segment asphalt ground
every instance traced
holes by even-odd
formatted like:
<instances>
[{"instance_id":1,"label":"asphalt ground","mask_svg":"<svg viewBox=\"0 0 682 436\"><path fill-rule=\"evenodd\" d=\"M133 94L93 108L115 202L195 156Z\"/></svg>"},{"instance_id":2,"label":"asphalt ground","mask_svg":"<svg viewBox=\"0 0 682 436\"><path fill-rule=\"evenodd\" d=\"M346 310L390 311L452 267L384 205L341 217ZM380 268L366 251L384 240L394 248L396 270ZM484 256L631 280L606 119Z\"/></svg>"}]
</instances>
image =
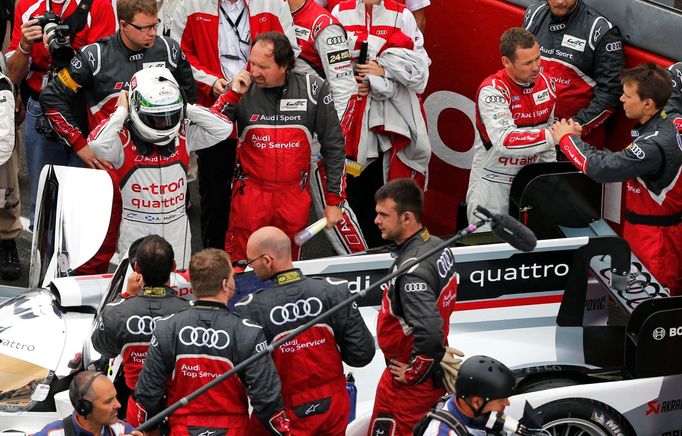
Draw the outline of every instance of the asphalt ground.
<instances>
[{"instance_id":1,"label":"asphalt ground","mask_svg":"<svg viewBox=\"0 0 682 436\"><path fill-rule=\"evenodd\" d=\"M0 285L23 287L28 287L29 266L33 234L29 229L30 188L25 154L21 136L20 140L21 154L21 163L19 175L19 181L21 200L21 213L24 230L16 241L20 259L22 263L22 273L20 278L15 281L0 280ZM202 249L200 234L200 205L198 187L198 182L194 181L188 184L189 195L192 206L188 212L192 236L192 253ZM302 251L302 258L306 259L331 256L335 254L331 245L322 231L305 244ZM115 270L115 264L110 268ZM22 124L19 130L24 129Z\"/></svg>"}]
</instances>

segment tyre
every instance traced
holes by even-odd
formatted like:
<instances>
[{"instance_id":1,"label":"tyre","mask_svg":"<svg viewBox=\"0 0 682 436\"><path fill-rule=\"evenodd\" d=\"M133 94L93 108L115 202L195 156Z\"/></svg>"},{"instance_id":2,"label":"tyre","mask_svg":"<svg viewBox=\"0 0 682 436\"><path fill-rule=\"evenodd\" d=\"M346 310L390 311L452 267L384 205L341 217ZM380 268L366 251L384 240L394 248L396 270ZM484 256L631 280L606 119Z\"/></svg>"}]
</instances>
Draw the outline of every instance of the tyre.
<instances>
[{"instance_id":1,"label":"tyre","mask_svg":"<svg viewBox=\"0 0 682 436\"><path fill-rule=\"evenodd\" d=\"M520 382L515 391L515 394L519 394L533 392L562 387L571 386L588 383L586 380L580 380L577 375L576 377L562 377L540 378L532 379L528 378Z\"/></svg>"},{"instance_id":2,"label":"tyre","mask_svg":"<svg viewBox=\"0 0 682 436\"><path fill-rule=\"evenodd\" d=\"M568 398L554 401L539 407L536 411L541 412L543 417L543 428L551 436L576 436L580 435L599 436L635 436L635 432L630 424L619 412L607 405L598 401L579 398Z\"/></svg>"}]
</instances>

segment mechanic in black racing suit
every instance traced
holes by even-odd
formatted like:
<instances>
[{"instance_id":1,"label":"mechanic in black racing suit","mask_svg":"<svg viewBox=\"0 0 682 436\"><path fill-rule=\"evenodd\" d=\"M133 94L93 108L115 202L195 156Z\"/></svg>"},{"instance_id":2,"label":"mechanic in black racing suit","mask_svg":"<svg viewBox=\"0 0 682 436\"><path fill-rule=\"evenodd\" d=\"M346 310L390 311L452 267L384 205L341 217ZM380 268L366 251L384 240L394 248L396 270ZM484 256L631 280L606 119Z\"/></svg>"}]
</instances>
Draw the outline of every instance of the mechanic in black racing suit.
<instances>
[{"instance_id":1,"label":"mechanic in black racing suit","mask_svg":"<svg viewBox=\"0 0 682 436\"><path fill-rule=\"evenodd\" d=\"M170 243L158 235L150 235L140 241L135 254L133 279L138 278L140 274L144 285L140 288L128 281L126 292L122 294L122 298L106 305L100 314L92 336L92 345L103 357L112 358L121 355L126 386L133 392L145 360L154 328L157 319L176 313L189 307L188 301L178 297L173 289L169 287L171 271L175 269L174 252ZM137 407L132 395L128 399L126 414L126 421L135 427L139 426Z\"/></svg>"},{"instance_id":2,"label":"mechanic in black racing suit","mask_svg":"<svg viewBox=\"0 0 682 436\"><path fill-rule=\"evenodd\" d=\"M168 404L173 404L267 347L267 342L262 328L254 322L229 312L226 304L234 295L235 284L229 256L222 250L210 248L194 254L190 262L190 272L195 300L194 305L184 311L157 321L146 360L136 387L135 398L148 419L161 411L165 404L163 393L167 394ZM209 390L185 406L178 409L169 418L170 434L179 435L220 434L234 436L247 436L252 434L249 423L249 408L253 408L253 416L274 435L289 434L289 425L280 391L280 380L271 356L267 353L261 358L254 361L240 372Z\"/></svg>"},{"instance_id":3,"label":"mechanic in black racing suit","mask_svg":"<svg viewBox=\"0 0 682 436\"><path fill-rule=\"evenodd\" d=\"M84 92L88 110L88 125L92 131L102 120L114 112L118 96L121 90L128 89L130 80L137 71L150 66L164 67L169 69L186 95L186 102L196 103L196 84L189 64L176 41L156 34L158 23L156 0L123 0L116 3L120 29L115 34L80 49L67 67L58 72L57 78L49 83L42 92L40 99L41 105L55 132L76 151L87 146L87 136L77 128L69 107L69 101L77 91ZM102 161L93 161L94 168L102 168Z\"/></svg>"},{"instance_id":4,"label":"mechanic in black racing suit","mask_svg":"<svg viewBox=\"0 0 682 436\"><path fill-rule=\"evenodd\" d=\"M377 320L377 340L386 360L387 366L378 383L369 435L411 435L415 424L438 400L447 390L452 391L455 378L450 375L458 370L461 360L452 355L464 356L461 352L447 346L451 314L455 305L459 276L456 271L454 256L448 247L412 266L405 274L383 285L383 297ZM395 241L398 245L395 261L391 268L392 273L440 244L440 239L431 236L421 222L423 194L413 179L394 179L380 188L376 194L376 223L383 239Z\"/></svg>"}]
</instances>

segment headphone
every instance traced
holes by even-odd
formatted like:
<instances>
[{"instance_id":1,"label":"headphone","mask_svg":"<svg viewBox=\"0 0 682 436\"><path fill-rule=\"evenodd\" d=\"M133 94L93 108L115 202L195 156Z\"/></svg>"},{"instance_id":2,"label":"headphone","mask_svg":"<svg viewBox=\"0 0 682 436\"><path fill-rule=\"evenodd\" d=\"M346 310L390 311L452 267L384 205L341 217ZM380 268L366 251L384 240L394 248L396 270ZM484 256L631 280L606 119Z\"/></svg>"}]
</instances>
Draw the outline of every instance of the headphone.
<instances>
[{"instance_id":1,"label":"headphone","mask_svg":"<svg viewBox=\"0 0 682 436\"><path fill-rule=\"evenodd\" d=\"M86 417L91 413L93 409L93 405L91 401L84 398L95 379L103 374L101 372L97 372L89 378L85 384L83 388L78 394L78 398L74 407L77 413L82 416Z\"/></svg>"}]
</instances>

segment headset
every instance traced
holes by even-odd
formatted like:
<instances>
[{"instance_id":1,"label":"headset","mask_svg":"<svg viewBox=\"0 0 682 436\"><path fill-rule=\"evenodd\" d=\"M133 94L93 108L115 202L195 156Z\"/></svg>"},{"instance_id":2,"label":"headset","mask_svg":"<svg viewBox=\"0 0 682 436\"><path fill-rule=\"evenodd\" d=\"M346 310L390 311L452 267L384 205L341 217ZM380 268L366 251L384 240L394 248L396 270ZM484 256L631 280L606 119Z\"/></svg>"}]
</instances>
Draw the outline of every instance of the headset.
<instances>
[{"instance_id":1,"label":"headset","mask_svg":"<svg viewBox=\"0 0 682 436\"><path fill-rule=\"evenodd\" d=\"M84 398L95 379L104 374L100 372L97 372L89 378L82 389L78 392L78 396L75 403L74 408L79 415L86 417L91 413L93 409L93 405L91 401ZM71 383L75 383L75 380Z\"/></svg>"}]
</instances>

